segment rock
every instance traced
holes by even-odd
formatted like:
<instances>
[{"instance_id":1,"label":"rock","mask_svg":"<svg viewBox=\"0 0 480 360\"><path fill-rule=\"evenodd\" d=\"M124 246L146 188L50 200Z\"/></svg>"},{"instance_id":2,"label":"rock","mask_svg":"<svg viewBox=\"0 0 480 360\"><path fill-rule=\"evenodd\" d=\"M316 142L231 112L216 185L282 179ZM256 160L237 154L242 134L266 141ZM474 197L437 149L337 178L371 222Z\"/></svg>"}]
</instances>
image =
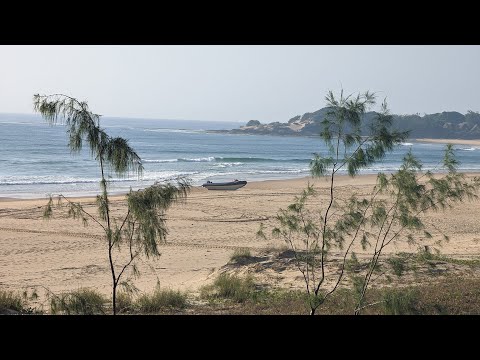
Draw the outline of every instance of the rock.
<instances>
[{"instance_id":1,"label":"rock","mask_svg":"<svg viewBox=\"0 0 480 360\"><path fill-rule=\"evenodd\" d=\"M261 125L260 121L256 120L251 120L245 125L248 127L253 126L257 126Z\"/></svg>"}]
</instances>

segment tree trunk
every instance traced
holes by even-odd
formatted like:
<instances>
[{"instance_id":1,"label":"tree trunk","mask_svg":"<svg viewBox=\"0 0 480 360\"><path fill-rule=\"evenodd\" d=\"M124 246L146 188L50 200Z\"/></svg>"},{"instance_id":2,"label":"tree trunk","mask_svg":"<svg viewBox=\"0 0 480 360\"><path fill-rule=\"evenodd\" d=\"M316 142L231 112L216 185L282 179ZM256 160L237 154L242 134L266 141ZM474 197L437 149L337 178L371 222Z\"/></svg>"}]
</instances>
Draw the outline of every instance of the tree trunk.
<instances>
[{"instance_id":1,"label":"tree trunk","mask_svg":"<svg viewBox=\"0 0 480 360\"><path fill-rule=\"evenodd\" d=\"M113 315L116 315L116 308L117 310L116 305L116 284L114 284L113 288L112 299L113 311Z\"/></svg>"}]
</instances>

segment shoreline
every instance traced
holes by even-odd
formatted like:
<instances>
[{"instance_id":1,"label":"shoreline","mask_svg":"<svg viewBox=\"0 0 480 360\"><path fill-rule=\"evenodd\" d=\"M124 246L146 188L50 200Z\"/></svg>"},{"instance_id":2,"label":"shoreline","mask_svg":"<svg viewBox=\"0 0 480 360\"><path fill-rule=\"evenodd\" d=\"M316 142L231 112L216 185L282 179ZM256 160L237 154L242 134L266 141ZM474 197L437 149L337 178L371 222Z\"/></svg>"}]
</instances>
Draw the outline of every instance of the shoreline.
<instances>
[{"instance_id":1,"label":"shoreline","mask_svg":"<svg viewBox=\"0 0 480 360\"><path fill-rule=\"evenodd\" d=\"M255 256L271 249L280 249L285 241L270 236L266 239L259 239L256 235L262 222L268 231L273 228L279 209L286 208L305 188L308 182L315 184L319 197L316 202L324 209L329 199L329 178L302 177L288 180L272 180L252 182L235 191L212 191L199 187L194 187L184 203L175 204L166 212L168 235L165 244L160 245L161 257L140 262L139 267L142 276L135 280L135 286L141 291L152 292L160 280L161 287L197 293L202 285L208 285L230 260L236 249L248 248ZM42 218L46 199L16 199L0 203L0 268L2 272L2 288L9 290L29 289L45 287L56 293L85 287L96 290L107 296L111 293L111 277L104 231L91 221L86 227L76 219L68 218L65 210L57 209L49 220ZM480 224L475 216L480 210L480 201L467 201L451 208L446 212L432 212L426 216L425 221L432 233L432 239L422 239L421 244L434 247L436 241L443 239L441 232L446 233L451 240L443 246L442 253L454 257L478 257L480 253ZM354 193L362 197L369 196L375 183L376 173L352 178L347 175L339 175L336 181L336 192L339 200ZM284 270L270 276L268 270L254 274L262 281L287 287L298 287L297 273ZM126 206L123 195L111 197L112 218L121 219L126 215ZM400 252L416 252L418 248L403 241L386 249L385 255ZM98 217L94 197L78 197L71 200L79 200L87 211ZM360 244L355 244L353 250L360 257L366 255ZM120 266L128 256L128 252L117 253ZM332 256L340 256L335 251Z\"/></svg>"},{"instance_id":2,"label":"shoreline","mask_svg":"<svg viewBox=\"0 0 480 360\"><path fill-rule=\"evenodd\" d=\"M415 142L430 143L438 143L445 144L450 143L456 145L467 145L480 146L480 139L441 139L423 138L420 138L416 139L411 139L417 141Z\"/></svg>"},{"instance_id":3,"label":"shoreline","mask_svg":"<svg viewBox=\"0 0 480 360\"><path fill-rule=\"evenodd\" d=\"M272 190L276 188L282 188L287 185L290 184L295 187L300 183L315 182L318 184L326 181L328 177L318 178L314 178L310 176L304 176L299 178L277 179L261 180L249 181L243 189L260 190ZM343 186L347 183L353 182L353 184L362 186L367 184L374 183L376 178L377 174L361 174L354 177L353 178L346 174L336 175L336 182L338 186ZM10 196L4 197L3 198L0 193L0 203L7 203L37 201L48 201L47 197L18 198ZM73 201L82 202L95 201L96 195L76 195L72 196L66 196ZM200 185L196 185L191 188L192 193L202 192L215 193L204 188ZM116 193L109 196L112 200L122 200L128 192L123 193ZM478 176L480 175L480 171L468 171L463 173L468 177ZM236 191L219 191L218 193L224 194L227 193L240 193ZM433 174L441 174L441 172L436 172Z\"/></svg>"}]
</instances>

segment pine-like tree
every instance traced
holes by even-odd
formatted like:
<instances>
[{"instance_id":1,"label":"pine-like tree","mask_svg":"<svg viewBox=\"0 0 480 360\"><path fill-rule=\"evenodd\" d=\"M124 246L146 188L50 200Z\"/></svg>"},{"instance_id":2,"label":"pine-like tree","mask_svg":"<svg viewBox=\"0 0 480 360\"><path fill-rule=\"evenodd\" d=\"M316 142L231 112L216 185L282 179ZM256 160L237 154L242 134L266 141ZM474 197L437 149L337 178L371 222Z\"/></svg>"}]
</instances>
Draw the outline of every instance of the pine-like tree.
<instances>
[{"instance_id":1,"label":"pine-like tree","mask_svg":"<svg viewBox=\"0 0 480 360\"><path fill-rule=\"evenodd\" d=\"M133 277L140 275L135 261L143 254L147 257L156 257L160 255L158 245L166 239L167 232L165 213L170 206L178 201L186 199L190 186L188 179L177 179L176 183L155 184L147 188L136 191L131 190L126 196L127 206L127 213L120 218L112 216L109 199L107 175L112 171L118 176L126 176L130 174L141 176L143 169L141 159L129 145L127 140L120 137L110 137L100 125L100 115L92 113L87 104L64 94L42 95L35 94L34 99L34 109L41 114L48 123L53 125L59 122L65 124L69 138L69 147L72 153L80 152L85 141L88 144L91 156L98 162L100 170L100 194L96 198L98 217L86 211L80 203L72 201L61 194L55 196L59 199L57 206L62 206L65 200L69 216L83 221L85 226L91 220L103 229L112 279L112 305L113 315L117 313L116 297L118 287L122 286L127 290L135 289L130 278L124 279L127 270L131 269ZM115 251L120 252L123 247L129 251L129 259L123 264L116 263L113 256ZM54 203L52 194L44 211L45 218L52 216Z\"/></svg>"}]
</instances>

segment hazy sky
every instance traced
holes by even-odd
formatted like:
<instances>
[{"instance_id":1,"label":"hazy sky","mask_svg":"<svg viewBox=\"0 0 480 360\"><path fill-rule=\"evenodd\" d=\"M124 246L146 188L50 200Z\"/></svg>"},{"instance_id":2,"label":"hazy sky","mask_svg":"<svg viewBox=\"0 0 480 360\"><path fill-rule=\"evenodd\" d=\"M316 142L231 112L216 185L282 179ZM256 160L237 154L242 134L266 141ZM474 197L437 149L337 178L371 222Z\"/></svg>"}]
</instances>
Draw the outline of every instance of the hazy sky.
<instances>
[{"instance_id":1,"label":"hazy sky","mask_svg":"<svg viewBox=\"0 0 480 360\"><path fill-rule=\"evenodd\" d=\"M32 98L34 93L47 94L61 92L86 101L93 112L108 116L227 121L247 121L255 118L262 122L285 121L296 115L317 110L325 105L324 96L328 90L339 91L342 87L348 93L369 90L377 92L380 98L386 97L392 112L401 114L480 110L480 46L319 46L71 46L0 46L0 112L33 113Z\"/></svg>"}]
</instances>

